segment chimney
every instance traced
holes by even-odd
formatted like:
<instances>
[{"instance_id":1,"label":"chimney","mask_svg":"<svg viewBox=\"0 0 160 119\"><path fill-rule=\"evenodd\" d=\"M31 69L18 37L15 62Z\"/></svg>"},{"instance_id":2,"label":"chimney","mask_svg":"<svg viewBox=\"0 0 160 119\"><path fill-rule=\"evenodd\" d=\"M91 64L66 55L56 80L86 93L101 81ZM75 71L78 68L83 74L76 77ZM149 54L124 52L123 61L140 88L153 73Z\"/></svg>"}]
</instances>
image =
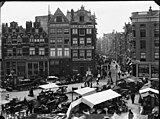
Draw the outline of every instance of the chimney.
<instances>
[{"instance_id":1,"label":"chimney","mask_svg":"<svg viewBox=\"0 0 160 119\"><path fill-rule=\"evenodd\" d=\"M74 11L75 10L71 9L71 21L74 21Z\"/></svg>"}]
</instances>

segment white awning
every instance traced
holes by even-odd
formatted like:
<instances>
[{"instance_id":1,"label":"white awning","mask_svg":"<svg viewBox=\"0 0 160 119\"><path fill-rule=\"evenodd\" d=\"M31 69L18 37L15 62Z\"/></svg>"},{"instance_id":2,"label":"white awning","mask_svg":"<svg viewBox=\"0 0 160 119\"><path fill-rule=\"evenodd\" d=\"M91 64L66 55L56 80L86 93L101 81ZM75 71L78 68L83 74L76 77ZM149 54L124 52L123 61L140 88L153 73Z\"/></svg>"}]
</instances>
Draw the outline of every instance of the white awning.
<instances>
[{"instance_id":1,"label":"white awning","mask_svg":"<svg viewBox=\"0 0 160 119\"><path fill-rule=\"evenodd\" d=\"M74 92L82 96L90 95L91 94L96 93L96 89L95 88L85 87L80 89L74 90Z\"/></svg>"},{"instance_id":2,"label":"white awning","mask_svg":"<svg viewBox=\"0 0 160 119\"><path fill-rule=\"evenodd\" d=\"M159 94L159 91L155 89L151 88L146 88L138 91L140 92L138 93L142 93L149 92L150 91L154 93Z\"/></svg>"},{"instance_id":3,"label":"white awning","mask_svg":"<svg viewBox=\"0 0 160 119\"><path fill-rule=\"evenodd\" d=\"M92 109L94 105L99 104L108 100L121 96L121 95L114 91L110 89L108 90L107 90L100 92L96 93L86 96L83 97L72 102L70 105L66 114L67 115L67 119L69 118L71 111L73 108L81 103L83 103L91 107Z\"/></svg>"},{"instance_id":4,"label":"white awning","mask_svg":"<svg viewBox=\"0 0 160 119\"><path fill-rule=\"evenodd\" d=\"M92 108L93 108L93 106L101 103L114 98L121 96L121 95L114 91L110 89L108 90L107 90L100 92L96 93L86 96L82 97L83 101L82 102L86 104Z\"/></svg>"},{"instance_id":5,"label":"white awning","mask_svg":"<svg viewBox=\"0 0 160 119\"><path fill-rule=\"evenodd\" d=\"M1 100L0 103L0 105L4 105L10 102L10 100Z\"/></svg>"},{"instance_id":6,"label":"white awning","mask_svg":"<svg viewBox=\"0 0 160 119\"><path fill-rule=\"evenodd\" d=\"M54 83L51 83L47 84L38 86L43 89L48 89L55 88L59 88L61 86L59 86Z\"/></svg>"},{"instance_id":7,"label":"white awning","mask_svg":"<svg viewBox=\"0 0 160 119\"><path fill-rule=\"evenodd\" d=\"M58 79L58 77L56 76L48 76L48 78L53 78Z\"/></svg>"}]
</instances>

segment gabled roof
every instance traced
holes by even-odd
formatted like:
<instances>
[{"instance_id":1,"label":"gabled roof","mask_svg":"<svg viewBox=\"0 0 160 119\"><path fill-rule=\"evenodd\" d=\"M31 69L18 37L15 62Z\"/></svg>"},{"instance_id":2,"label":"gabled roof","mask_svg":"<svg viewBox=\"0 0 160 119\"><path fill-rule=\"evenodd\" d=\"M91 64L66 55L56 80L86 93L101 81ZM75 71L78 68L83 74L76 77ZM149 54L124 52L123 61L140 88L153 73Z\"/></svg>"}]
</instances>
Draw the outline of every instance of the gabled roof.
<instances>
[{"instance_id":1,"label":"gabled roof","mask_svg":"<svg viewBox=\"0 0 160 119\"><path fill-rule=\"evenodd\" d=\"M51 18L49 22L52 23L58 23L54 21L57 16L63 16L61 17L65 20L61 23L69 23L69 20L67 18L59 8L58 8L54 14Z\"/></svg>"}]
</instances>

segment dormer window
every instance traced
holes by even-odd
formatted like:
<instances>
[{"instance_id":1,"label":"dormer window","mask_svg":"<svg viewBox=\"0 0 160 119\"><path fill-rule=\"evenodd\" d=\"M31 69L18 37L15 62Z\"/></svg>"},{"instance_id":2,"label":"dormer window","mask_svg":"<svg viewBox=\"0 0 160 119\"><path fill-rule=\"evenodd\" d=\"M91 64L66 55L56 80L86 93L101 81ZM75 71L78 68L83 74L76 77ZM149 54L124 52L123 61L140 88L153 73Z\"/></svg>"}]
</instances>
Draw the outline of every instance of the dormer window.
<instances>
[{"instance_id":1,"label":"dormer window","mask_svg":"<svg viewBox=\"0 0 160 119\"><path fill-rule=\"evenodd\" d=\"M56 18L56 22L62 22L62 16L57 16Z\"/></svg>"},{"instance_id":2,"label":"dormer window","mask_svg":"<svg viewBox=\"0 0 160 119\"><path fill-rule=\"evenodd\" d=\"M80 22L84 22L84 16L80 16L79 18Z\"/></svg>"}]
</instances>

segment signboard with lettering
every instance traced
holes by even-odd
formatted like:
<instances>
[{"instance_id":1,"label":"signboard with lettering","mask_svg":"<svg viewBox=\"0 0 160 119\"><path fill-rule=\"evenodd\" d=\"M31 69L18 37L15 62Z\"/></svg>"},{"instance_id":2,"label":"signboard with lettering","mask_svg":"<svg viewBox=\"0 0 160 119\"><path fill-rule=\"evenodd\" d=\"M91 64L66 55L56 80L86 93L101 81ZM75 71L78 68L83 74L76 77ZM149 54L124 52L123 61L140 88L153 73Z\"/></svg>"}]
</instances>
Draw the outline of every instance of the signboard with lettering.
<instances>
[{"instance_id":1,"label":"signboard with lettering","mask_svg":"<svg viewBox=\"0 0 160 119\"><path fill-rule=\"evenodd\" d=\"M94 25L71 25L71 28L94 28Z\"/></svg>"}]
</instances>

